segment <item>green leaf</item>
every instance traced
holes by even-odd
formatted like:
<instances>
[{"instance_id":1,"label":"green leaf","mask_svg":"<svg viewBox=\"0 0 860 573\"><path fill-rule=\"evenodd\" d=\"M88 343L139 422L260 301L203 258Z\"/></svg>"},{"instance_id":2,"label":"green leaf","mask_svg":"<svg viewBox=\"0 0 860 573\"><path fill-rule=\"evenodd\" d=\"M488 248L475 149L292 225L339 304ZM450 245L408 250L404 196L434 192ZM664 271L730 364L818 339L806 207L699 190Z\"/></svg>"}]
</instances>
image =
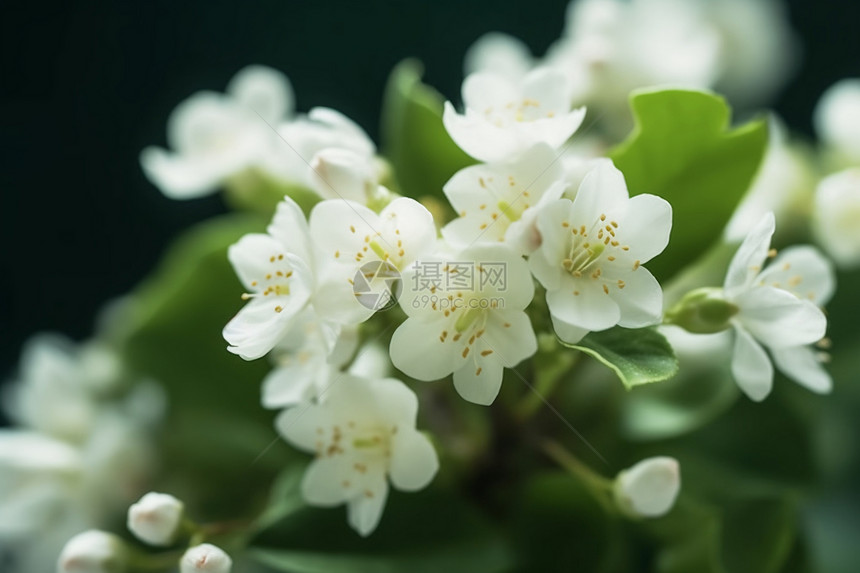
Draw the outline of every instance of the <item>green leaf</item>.
<instances>
[{"instance_id":1,"label":"green leaf","mask_svg":"<svg viewBox=\"0 0 860 573\"><path fill-rule=\"evenodd\" d=\"M678 372L678 361L671 346L663 335L653 328L633 329L616 327L603 331L590 333L577 344L573 345L563 344L586 353L595 358L613 370L626 387L630 389L636 386L669 379Z\"/></svg>"},{"instance_id":2,"label":"green leaf","mask_svg":"<svg viewBox=\"0 0 860 573\"><path fill-rule=\"evenodd\" d=\"M415 493L391 492L379 528L367 538L362 538L347 526L344 506L328 509L306 507L292 512L282 521L257 537L250 551L251 556L276 570L297 573L429 573L494 573L511 570L512 556L502 537L494 530L492 523L472 509L466 501L434 488Z\"/></svg>"},{"instance_id":3,"label":"green leaf","mask_svg":"<svg viewBox=\"0 0 860 573\"><path fill-rule=\"evenodd\" d=\"M453 143L442 122L442 114L444 99L437 91L421 82L423 67L418 60L408 59L398 64L391 73L385 92L381 124L382 151L393 167L402 195L414 197L428 196L442 198L442 187L455 172L476 162Z\"/></svg>"},{"instance_id":4,"label":"green leaf","mask_svg":"<svg viewBox=\"0 0 860 573\"><path fill-rule=\"evenodd\" d=\"M161 383L167 392L168 414L163 427L164 442L161 447L166 480L176 480L177 494L216 507L243 512L255 500L254 496L224 496L224 489L241 483L243 491L266 492L265 486L283 466L288 448L278 440L272 426L273 414L261 408L259 384L270 367L265 360L247 362L227 351L220 331L244 303L240 297L243 290L226 256L227 247L246 233L263 231L268 220L248 215L232 215L206 222L192 229L175 242L155 272L138 288L118 333L124 358L132 369Z\"/></svg>"},{"instance_id":5,"label":"green leaf","mask_svg":"<svg viewBox=\"0 0 860 573\"><path fill-rule=\"evenodd\" d=\"M631 97L631 105L637 124L629 138L610 154L616 165L624 174L631 194L650 193L664 197L673 206L673 230L669 245L662 255L649 264L649 268L661 282L692 262L720 238L723 229L753 180L764 156L768 139L767 120L759 119L730 130L730 109L724 99L714 94L696 91L671 89L667 90L638 90Z\"/></svg>"}]
</instances>

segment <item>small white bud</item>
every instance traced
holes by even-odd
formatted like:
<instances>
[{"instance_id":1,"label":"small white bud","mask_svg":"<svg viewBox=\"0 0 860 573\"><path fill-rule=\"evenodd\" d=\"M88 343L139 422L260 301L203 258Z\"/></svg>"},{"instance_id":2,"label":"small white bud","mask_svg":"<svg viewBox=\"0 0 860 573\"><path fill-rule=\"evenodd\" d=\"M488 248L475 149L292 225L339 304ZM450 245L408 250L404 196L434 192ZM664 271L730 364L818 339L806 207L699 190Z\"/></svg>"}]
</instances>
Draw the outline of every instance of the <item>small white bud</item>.
<instances>
[{"instance_id":1,"label":"small white bud","mask_svg":"<svg viewBox=\"0 0 860 573\"><path fill-rule=\"evenodd\" d=\"M176 539L184 513L184 504L173 496L166 494L151 492L145 495L136 503L129 508L127 520L128 529L140 540L155 546L167 546L172 544Z\"/></svg>"},{"instance_id":2,"label":"small white bud","mask_svg":"<svg viewBox=\"0 0 860 573\"><path fill-rule=\"evenodd\" d=\"M614 490L616 502L623 512L634 517L658 517L664 515L671 509L680 490L680 476L679 463L672 457L652 457L641 461L635 465L619 473L615 481Z\"/></svg>"},{"instance_id":3,"label":"small white bud","mask_svg":"<svg viewBox=\"0 0 860 573\"><path fill-rule=\"evenodd\" d=\"M317 153L311 161L311 166L314 172L314 185L319 194L325 198L338 198L356 201L362 204L366 204L369 198L376 190L378 186L374 159L349 149L333 148L327 148Z\"/></svg>"},{"instance_id":4,"label":"small white bud","mask_svg":"<svg viewBox=\"0 0 860 573\"><path fill-rule=\"evenodd\" d=\"M73 537L67 542L60 555L57 566L57 573L119 573L126 570L126 551L123 541L115 535L97 530L90 530Z\"/></svg>"},{"instance_id":5,"label":"small white bud","mask_svg":"<svg viewBox=\"0 0 860 573\"><path fill-rule=\"evenodd\" d=\"M196 573L200 572L213 573L230 573L232 565L232 560L223 550L216 546L204 543L190 548L186 551L181 560L180 565L180 569L181 573Z\"/></svg>"}]
</instances>

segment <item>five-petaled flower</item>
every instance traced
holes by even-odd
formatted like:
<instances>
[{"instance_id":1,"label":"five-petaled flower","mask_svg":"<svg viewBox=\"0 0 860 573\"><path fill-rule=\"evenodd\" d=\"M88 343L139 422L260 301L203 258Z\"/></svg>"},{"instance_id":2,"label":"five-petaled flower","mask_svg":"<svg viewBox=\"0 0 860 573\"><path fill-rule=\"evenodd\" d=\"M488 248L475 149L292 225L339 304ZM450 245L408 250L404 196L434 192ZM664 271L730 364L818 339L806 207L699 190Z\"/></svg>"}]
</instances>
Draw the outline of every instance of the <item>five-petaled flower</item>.
<instances>
[{"instance_id":1,"label":"five-petaled flower","mask_svg":"<svg viewBox=\"0 0 860 573\"><path fill-rule=\"evenodd\" d=\"M600 162L585 178L574 200L563 199L547 204L538 215L537 227L542 239L541 247L528 258L531 270L547 291L547 301L556 333L564 342L575 343L590 331L601 331L616 325L631 328L638 328L659 322L662 315L662 290L656 279L642 265L663 251L668 242L672 218L671 206L662 198L645 194L630 198L622 174L609 162Z\"/></svg>"},{"instance_id":2,"label":"five-petaled flower","mask_svg":"<svg viewBox=\"0 0 860 573\"><path fill-rule=\"evenodd\" d=\"M277 418L276 426L281 435L297 448L317 454L307 469L302 484L303 497L312 505L331 506L348 503L348 519L351 526L363 536L369 535L378 525L387 498L389 478L394 487L403 491L417 491L428 485L438 470L438 458L430 440L415 428L418 405L417 397L405 384L395 379L367 379L341 373L332 383L323 403L305 403L285 411Z\"/></svg>"},{"instance_id":3,"label":"five-petaled flower","mask_svg":"<svg viewBox=\"0 0 860 573\"><path fill-rule=\"evenodd\" d=\"M393 364L408 375L426 381L438 380L452 373L455 388L462 397L472 402L484 405L492 404L500 390L504 368L512 368L536 352L537 344L530 320L524 311L533 298L534 286L525 261L505 245L477 245L461 252L450 260L438 259L446 278L444 282L426 289L414 287L421 282L413 280L417 266L404 273L404 290L399 302L409 318L395 330L389 350ZM469 269L477 275L459 285L455 279L465 269ZM491 265L505 270L504 282L490 273Z\"/></svg>"}]
</instances>

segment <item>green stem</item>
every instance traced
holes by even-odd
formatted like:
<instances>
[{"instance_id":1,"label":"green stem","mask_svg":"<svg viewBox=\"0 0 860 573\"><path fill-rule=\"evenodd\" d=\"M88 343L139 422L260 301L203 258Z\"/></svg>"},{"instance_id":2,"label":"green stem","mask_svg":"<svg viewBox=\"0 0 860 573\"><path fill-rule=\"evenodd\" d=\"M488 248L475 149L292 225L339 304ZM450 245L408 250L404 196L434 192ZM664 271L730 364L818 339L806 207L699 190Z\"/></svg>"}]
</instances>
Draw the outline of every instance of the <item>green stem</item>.
<instances>
[{"instance_id":1,"label":"green stem","mask_svg":"<svg viewBox=\"0 0 860 573\"><path fill-rule=\"evenodd\" d=\"M559 443L551 440L545 440L540 444L543 452L571 475L580 480L590 489L596 499L608 513L616 513L617 509L612 499L613 481L599 474L584 464Z\"/></svg>"}]
</instances>

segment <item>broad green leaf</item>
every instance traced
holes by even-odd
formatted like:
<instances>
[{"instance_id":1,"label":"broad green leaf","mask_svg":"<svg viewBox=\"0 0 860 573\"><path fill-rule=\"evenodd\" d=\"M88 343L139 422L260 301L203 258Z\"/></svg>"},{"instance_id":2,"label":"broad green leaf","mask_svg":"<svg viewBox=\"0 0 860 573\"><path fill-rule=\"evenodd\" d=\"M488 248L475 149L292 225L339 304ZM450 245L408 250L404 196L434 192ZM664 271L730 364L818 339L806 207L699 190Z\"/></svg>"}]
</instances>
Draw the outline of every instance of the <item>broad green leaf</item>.
<instances>
[{"instance_id":1,"label":"broad green leaf","mask_svg":"<svg viewBox=\"0 0 860 573\"><path fill-rule=\"evenodd\" d=\"M730 129L730 109L724 99L712 93L676 89L662 90L638 90L630 97L636 125L630 137L610 154L617 167L624 173L631 195L646 193L658 195L670 202L673 208L673 230L669 245L662 255L649 264L649 269L662 281L692 262L720 238L723 229L753 180L766 150L768 136L767 121L761 118L734 129Z\"/></svg>"},{"instance_id":2,"label":"broad green leaf","mask_svg":"<svg viewBox=\"0 0 860 573\"><path fill-rule=\"evenodd\" d=\"M494 529L493 524L470 507L467 501L434 487L417 493L391 492L378 529L365 539L347 527L345 506L327 509L304 507L289 514L284 520L258 536L252 544L251 556L276 570L297 573L461 573L501 573L512 568L512 556L502 537Z\"/></svg>"},{"instance_id":3,"label":"broad green leaf","mask_svg":"<svg viewBox=\"0 0 860 573\"><path fill-rule=\"evenodd\" d=\"M243 491L264 492L275 471L283 465L288 448L278 440L272 426L273 415L260 406L259 384L270 367L265 360L247 362L227 351L220 331L244 303L241 299L242 288L226 256L227 247L246 233L264 230L267 220L247 215L233 215L210 221L194 228L176 241L154 273L136 291L120 334L123 354L131 368L161 383L166 389L168 400L168 416L163 428L162 456L167 478L179 481L177 487L194 488L186 493L192 498L209 500L213 507L253 503L255 496L225 496L223 488L243 484Z\"/></svg>"},{"instance_id":4,"label":"broad green leaf","mask_svg":"<svg viewBox=\"0 0 860 573\"><path fill-rule=\"evenodd\" d=\"M455 172L476 162L457 146L446 131L442 122L442 114L444 99L437 91L421 82L423 68L420 62L410 59L400 63L393 70L387 84L383 106L381 132L383 153L392 165L402 194L410 197L421 198L426 196L442 198L442 187Z\"/></svg>"},{"instance_id":5,"label":"broad green leaf","mask_svg":"<svg viewBox=\"0 0 860 573\"><path fill-rule=\"evenodd\" d=\"M564 345L585 352L613 370L626 387L630 389L636 386L666 380L678 373L678 361L671 346L662 334L653 328L633 329L615 327L604 331L590 333L576 345Z\"/></svg>"}]
</instances>

